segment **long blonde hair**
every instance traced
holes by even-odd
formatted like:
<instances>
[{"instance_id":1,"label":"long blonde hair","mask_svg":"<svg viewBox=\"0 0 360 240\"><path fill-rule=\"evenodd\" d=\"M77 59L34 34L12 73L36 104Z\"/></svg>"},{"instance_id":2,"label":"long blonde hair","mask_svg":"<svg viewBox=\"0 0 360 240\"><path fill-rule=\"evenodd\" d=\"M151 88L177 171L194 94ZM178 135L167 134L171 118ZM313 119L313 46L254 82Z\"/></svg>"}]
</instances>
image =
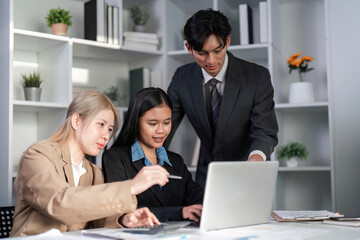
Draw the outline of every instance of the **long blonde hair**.
<instances>
[{"instance_id":1,"label":"long blonde hair","mask_svg":"<svg viewBox=\"0 0 360 240\"><path fill-rule=\"evenodd\" d=\"M66 118L64 122L60 127L56 133L49 139L57 142L63 142L68 140L73 133L73 129L71 123L71 116L76 113L79 114L80 118L85 122L92 120L97 114L103 110L111 109L114 114L114 127L112 132L111 137L116 133L119 126L119 114L117 109L113 102L109 98L103 94L97 91L91 90L85 90L80 93L73 99L68 108Z\"/></svg>"}]
</instances>

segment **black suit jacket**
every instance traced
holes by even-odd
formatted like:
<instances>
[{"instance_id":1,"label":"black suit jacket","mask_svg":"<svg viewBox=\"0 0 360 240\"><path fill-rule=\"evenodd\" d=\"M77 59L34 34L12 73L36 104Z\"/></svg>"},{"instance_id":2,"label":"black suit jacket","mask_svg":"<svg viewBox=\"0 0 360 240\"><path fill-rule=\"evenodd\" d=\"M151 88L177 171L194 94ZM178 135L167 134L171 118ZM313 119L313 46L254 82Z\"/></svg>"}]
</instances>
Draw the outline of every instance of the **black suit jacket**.
<instances>
[{"instance_id":1,"label":"black suit jacket","mask_svg":"<svg viewBox=\"0 0 360 240\"><path fill-rule=\"evenodd\" d=\"M232 54L227 52L229 59L223 96L218 119L216 132L213 134L206 110L203 91L203 76L200 68L195 62L178 68L175 73L168 89L168 93L173 105L172 131L165 146L167 146L183 117L186 114L201 141L201 145L199 159L197 167L196 180L204 189L205 185L208 164L213 161L228 161L247 160L247 159L252 150L261 150L269 159L272 152L277 143L277 137L278 127L274 107L274 103L273 99L274 93L269 72L265 67L236 58Z\"/></svg>"},{"instance_id":2,"label":"black suit jacket","mask_svg":"<svg viewBox=\"0 0 360 240\"><path fill-rule=\"evenodd\" d=\"M181 220L180 210L185 206L202 203L203 197L203 191L201 187L192 180L191 172L189 172L180 155L169 151L166 152L172 165L172 167L165 163L163 167L171 174L174 175L182 176L181 180L170 179L168 183L161 188L158 184L154 186L137 196L138 203L138 207L148 207L157 217L160 221ZM105 178L105 182L121 181L134 178L137 173L144 167L144 159L132 162L131 149L130 147L113 147L106 151L105 151L102 157L102 166Z\"/></svg>"}]
</instances>

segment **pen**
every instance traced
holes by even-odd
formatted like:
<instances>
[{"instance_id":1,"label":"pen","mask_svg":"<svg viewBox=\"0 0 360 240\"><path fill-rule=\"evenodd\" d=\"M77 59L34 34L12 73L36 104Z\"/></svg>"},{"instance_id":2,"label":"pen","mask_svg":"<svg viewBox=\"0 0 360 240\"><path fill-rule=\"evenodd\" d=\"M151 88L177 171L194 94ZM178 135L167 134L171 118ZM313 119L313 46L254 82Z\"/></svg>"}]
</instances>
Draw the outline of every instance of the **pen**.
<instances>
[{"instance_id":1,"label":"pen","mask_svg":"<svg viewBox=\"0 0 360 240\"><path fill-rule=\"evenodd\" d=\"M166 176L170 179L182 179L182 177L181 176L171 175Z\"/></svg>"}]
</instances>

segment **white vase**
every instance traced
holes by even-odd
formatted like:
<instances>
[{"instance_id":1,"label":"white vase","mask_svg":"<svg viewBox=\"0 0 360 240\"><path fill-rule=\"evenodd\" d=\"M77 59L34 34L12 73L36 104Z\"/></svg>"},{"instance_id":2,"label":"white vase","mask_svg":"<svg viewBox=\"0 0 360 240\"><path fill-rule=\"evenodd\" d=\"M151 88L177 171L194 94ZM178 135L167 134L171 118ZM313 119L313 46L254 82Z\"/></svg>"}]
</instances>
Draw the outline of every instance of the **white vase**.
<instances>
[{"instance_id":1,"label":"white vase","mask_svg":"<svg viewBox=\"0 0 360 240\"><path fill-rule=\"evenodd\" d=\"M294 157L291 158L286 161L287 168L288 167L297 167L298 165L298 158Z\"/></svg>"},{"instance_id":2,"label":"white vase","mask_svg":"<svg viewBox=\"0 0 360 240\"><path fill-rule=\"evenodd\" d=\"M289 98L289 102L292 103L309 103L314 102L314 93L313 86L311 82L294 82L296 83L291 83L290 87Z\"/></svg>"}]
</instances>

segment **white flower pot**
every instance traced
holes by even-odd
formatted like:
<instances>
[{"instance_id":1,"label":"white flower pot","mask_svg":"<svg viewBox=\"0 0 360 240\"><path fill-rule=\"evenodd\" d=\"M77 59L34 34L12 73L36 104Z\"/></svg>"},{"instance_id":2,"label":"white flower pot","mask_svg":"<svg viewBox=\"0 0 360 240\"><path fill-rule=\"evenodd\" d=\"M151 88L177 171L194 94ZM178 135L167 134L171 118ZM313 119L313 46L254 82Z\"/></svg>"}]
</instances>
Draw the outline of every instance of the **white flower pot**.
<instances>
[{"instance_id":1,"label":"white flower pot","mask_svg":"<svg viewBox=\"0 0 360 240\"><path fill-rule=\"evenodd\" d=\"M145 32L145 25L134 25L134 31L137 32Z\"/></svg>"},{"instance_id":2,"label":"white flower pot","mask_svg":"<svg viewBox=\"0 0 360 240\"><path fill-rule=\"evenodd\" d=\"M297 167L298 165L298 160L299 162L298 158L294 157L289 159L286 161L287 168L288 167Z\"/></svg>"},{"instance_id":3,"label":"white flower pot","mask_svg":"<svg viewBox=\"0 0 360 240\"><path fill-rule=\"evenodd\" d=\"M314 102L314 93L313 86L311 82L295 82L297 83L293 83L290 85L289 100L290 103L309 103Z\"/></svg>"}]
</instances>

